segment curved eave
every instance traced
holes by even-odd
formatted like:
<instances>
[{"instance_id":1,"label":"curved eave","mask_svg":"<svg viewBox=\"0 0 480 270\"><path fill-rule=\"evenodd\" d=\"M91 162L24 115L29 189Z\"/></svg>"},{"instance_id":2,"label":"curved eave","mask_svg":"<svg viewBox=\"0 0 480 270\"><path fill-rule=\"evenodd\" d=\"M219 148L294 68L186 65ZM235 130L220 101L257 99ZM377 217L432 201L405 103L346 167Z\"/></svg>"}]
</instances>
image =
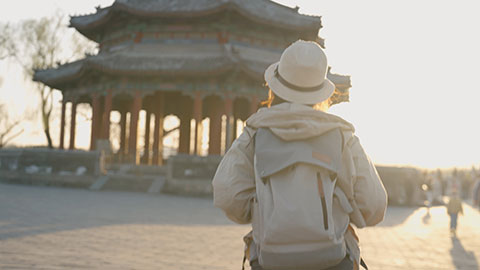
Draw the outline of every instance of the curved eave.
<instances>
[{"instance_id":1,"label":"curved eave","mask_svg":"<svg viewBox=\"0 0 480 270\"><path fill-rule=\"evenodd\" d=\"M205 64L204 60L198 60L195 68L170 68L166 67L158 68L153 67L139 68L139 65L120 64L112 62L103 63L100 61L91 60L86 59L60 66L57 68L36 71L33 78L34 81L41 82L53 88L61 90L65 90L65 85L72 83L76 83L89 73L97 71L103 74L117 76L148 77L170 77L174 76L183 77L205 77L218 76L229 72L235 69L237 65L226 58L223 58L223 62L219 64L214 64L209 66Z\"/></svg>"},{"instance_id":2,"label":"curved eave","mask_svg":"<svg viewBox=\"0 0 480 270\"><path fill-rule=\"evenodd\" d=\"M270 62L263 61L253 58L244 58L240 55L233 55L226 53L214 56L192 57L179 56L173 57L158 57L146 55L140 55L132 53L113 54L90 56L78 61L62 65L57 68L36 71L34 75L34 81L41 82L53 88L63 90L67 90L70 84L79 84L93 74L102 74L117 77L134 77L147 79L157 77L173 77L196 78L215 77L234 72L244 74L260 84L264 84L263 74ZM327 76L335 85L341 97L336 100L348 101L349 89L351 86L350 76L336 74L332 74L329 69Z\"/></svg>"},{"instance_id":3,"label":"curved eave","mask_svg":"<svg viewBox=\"0 0 480 270\"><path fill-rule=\"evenodd\" d=\"M338 90L344 92L342 91L347 91L352 87L351 83L351 79L350 76L346 75L337 74L333 73L330 73L330 70L328 70L327 77L329 80L333 82Z\"/></svg>"},{"instance_id":4,"label":"curved eave","mask_svg":"<svg viewBox=\"0 0 480 270\"><path fill-rule=\"evenodd\" d=\"M170 77L174 76L196 78L217 76L231 72L235 70L240 71L259 83L264 83L263 74L267 64L245 60L236 62L228 61L227 57L221 65L213 66L199 65L193 69L158 68L140 69L136 67L121 65L104 64L92 61L87 58L53 69L41 70L35 72L34 77L34 81L41 82L53 88L64 90L65 85L71 83L75 83L85 77L88 72L92 72L97 71L104 74L116 76L151 77L161 76L166 77ZM336 86L339 91L348 95L348 91L351 86L349 76L328 73L327 76ZM198 62L203 63L203 61Z\"/></svg>"},{"instance_id":5,"label":"curved eave","mask_svg":"<svg viewBox=\"0 0 480 270\"><path fill-rule=\"evenodd\" d=\"M61 89L60 85L65 82L76 80L78 78L84 73L87 59L83 59L78 61L62 65L56 68L47 69L43 70L35 70L33 77L33 81L40 82L52 88Z\"/></svg>"},{"instance_id":6,"label":"curved eave","mask_svg":"<svg viewBox=\"0 0 480 270\"><path fill-rule=\"evenodd\" d=\"M203 7L192 10L182 10L181 8L168 10L143 9L133 5L128 2L116 1L112 6L97 10L97 13L87 15L71 17L70 21L70 25L85 35L108 23L117 11L122 11L136 16L152 18L190 18L206 16L228 10L232 10L236 11L246 18L256 22L286 29L300 31L317 31L322 27L321 22L321 17L299 14L292 9L285 7L273 2L269 2L272 8L277 9L282 16L275 16L274 11L268 11L271 9L266 7L264 12L246 7L249 3L243 4L237 4L238 0L223 1L223 4L216 1L207 0L203 2L210 2L210 5L204 5ZM257 2L262 0L253 0ZM286 15L291 17L286 18Z\"/></svg>"}]
</instances>

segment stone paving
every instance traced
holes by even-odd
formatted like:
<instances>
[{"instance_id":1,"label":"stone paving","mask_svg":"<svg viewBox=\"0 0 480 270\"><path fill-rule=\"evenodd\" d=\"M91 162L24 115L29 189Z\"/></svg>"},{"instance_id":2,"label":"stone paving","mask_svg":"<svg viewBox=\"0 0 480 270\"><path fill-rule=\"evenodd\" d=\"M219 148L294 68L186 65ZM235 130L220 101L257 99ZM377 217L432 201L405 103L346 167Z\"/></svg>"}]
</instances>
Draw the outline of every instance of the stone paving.
<instances>
[{"instance_id":1,"label":"stone paving","mask_svg":"<svg viewBox=\"0 0 480 270\"><path fill-rule=\"evenodd\" d=\"M249 231L249 227L232 224L224 217L221 211L214 208L210 199L192 198L168 195L151 195L140 193L116 192L94 192L84 190L10 185L0 184L0 269L218 269L241 269L242 249L242 236ZM480 212L464 204L465 214L459 218L458 238L449 237L448 218L444 207L414 208L389 207L385 221L376 227L359 230L364 258L371 269L479 269L480 259Z\"/></svg>"}]
</instances>

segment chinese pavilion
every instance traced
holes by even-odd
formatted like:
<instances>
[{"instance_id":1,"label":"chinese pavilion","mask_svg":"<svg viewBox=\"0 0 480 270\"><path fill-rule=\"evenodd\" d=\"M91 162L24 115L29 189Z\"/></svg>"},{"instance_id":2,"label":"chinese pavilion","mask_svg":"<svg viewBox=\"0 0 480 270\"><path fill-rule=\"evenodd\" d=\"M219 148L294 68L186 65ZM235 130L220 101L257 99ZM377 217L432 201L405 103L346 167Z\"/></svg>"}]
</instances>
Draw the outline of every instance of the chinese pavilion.
<instances>
[{"instance_id":1,"label":"chinese pavilion","mask_svg":"<svg viewBox=\"0 0 480 270\"><path fill-rule=\"evenodd\" d=\"M323 40L318 35L321 26L321 17L299 14L298 9L284 6L268 0L117 0L111 6L97 9L94 14L70 17L71 26L88 38L98 43L99 51L97 55L88 55L81 60L61 65L55 68L37 71L33 79L61 91L63 96L59 148L67 148L64 144L66 104L71 102L70 149L75 149L75 121L77 104L84 103L90 104L92 111L90 150L94 150L98 139L106 140L110 138L110 113L117 110L120 114L120 154L132 162L139 162L137 143L140 110L146 110L145 145L143 162L150 164L162 164L163 121L165 116L172 114L180 119L178 153L200 154L203 118L209 118L209 136L208 155L219 155L223 149L227 149L237 135L234 126L237 119L245 121L250 114L256 111L260 101L267 95L263 74L266 67L279 59L283 49L298 39L316 41L323 47ZM348 100L350 77L329 73L328 78L336 84L334 103ZM155 119L151 133L151 117ZM153 141L149 136L153 132Z\"/></svg>"}]
</instances>

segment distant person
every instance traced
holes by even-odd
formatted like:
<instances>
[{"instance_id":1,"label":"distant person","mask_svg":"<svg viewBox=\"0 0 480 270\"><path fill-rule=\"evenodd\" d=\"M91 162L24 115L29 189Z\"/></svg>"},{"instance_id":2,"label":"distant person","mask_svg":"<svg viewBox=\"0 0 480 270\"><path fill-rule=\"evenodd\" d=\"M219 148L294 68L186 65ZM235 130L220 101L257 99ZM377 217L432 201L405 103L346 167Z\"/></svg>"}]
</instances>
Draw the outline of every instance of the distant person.
<instances>
[{"instance_id":1,"label":"distant person","mask_svg":"<svg viewBox=\"0 0 480 270\"><path fill-rule=\"evenodd\" d=\"M461 193L462 189L461 181L457 170L456 167L452 173L452 174L448 180L447 185L447 196L452 196L453 192L457 193L457 195L461 197Z\"/></svg>"},{"instance_id":2,"label":"distant person","mask_svg":"<svg viewBox=\"0 0 480 270\"><path fill-rule=\"evenodd\" d=\"M228 218L240 224L252 223L253 231L243 238L246 244L245 255L253 270L270 269L358 269L362 263L358 240L351 223L359 228L375 225L383 220L387 204L386 192L374 166L363 149L354 133L354 126L337 116L326 113L335 85L326 78L327 68L327 59L322 49L317 43L300 40L289 46L283 53L279 62L272 64L265 72L265 79L270 88L268 100L263 103L268 108L262 108L248 119L244 131L232 145L221 161L213 180L214 204L223 210Z\"/></svg>"},{"instance_id":3,"label":"distant person","mask_svg":"<svg viewBox=\"0 0 480 270\"><path fill-rule=\"evenodd\" d=\"M440 170L436 170L438 171L432 175L431 182L432 202L433 205L439 205L439 204L443 205L444 203L443 199L442 176Z\"/></svg>"},{"instance_id":4,"label":"distant person","mask_svg":"<svg viewBox=\"0 0 480 270\"><path fill-rule=\"evenodd\" d=\"M458 214L463 214L463 210L462 201L457 190L453 189L447 205L447 211L450 217L450 232L452 236L456 237Z\"/></svg>"},{"instance_id":5,"label":"distant person","mask_svg":"<svg viewBox=\"0 0 480 270\"><path fill-rule=\"evenodd\" d=\"M426 171L424 173L423 171L424 184L422 185L422 189L424 190L426 198L426 204L427 208L430 208L432 206L433 202L432 182L433 179L431 175Z\"/></svg>"}]
</instances>

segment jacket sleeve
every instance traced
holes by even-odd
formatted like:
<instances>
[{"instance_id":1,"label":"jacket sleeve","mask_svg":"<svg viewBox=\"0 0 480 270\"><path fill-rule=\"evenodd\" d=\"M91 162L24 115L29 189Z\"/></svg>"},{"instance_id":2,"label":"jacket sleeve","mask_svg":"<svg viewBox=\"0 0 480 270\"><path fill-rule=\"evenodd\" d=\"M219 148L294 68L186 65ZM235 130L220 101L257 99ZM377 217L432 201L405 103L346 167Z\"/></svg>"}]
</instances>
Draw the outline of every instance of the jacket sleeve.
<instances>
[{"instance_id":1,"label":"jacket sleeve","mask_svg":"<svg viewBox=\"0 0 480 270\"><path fill-rule=\"evenodd\" d=\"M377 224L383 220L387 206L387 195L386 191L374 165L360 144L359 139L354 135L349 143L355 168L354 183L354 195L355 201L365 221L365 226L372 226Z\"/></svg>"},{"instance_id":2,"label":"jacket sleeve","mask_svg":"<svg viewBox=\"0 0 480 270\"><path fill-rule=\"evenodd\" d=\"M255 178L253 162L254 150L253 136L254 132L251 128L245 127L244 131L233 143L230 148L224 156L218 167L213 180L214 205L222 209L228 218L237 223L244 224L251 222L251 208L255 194Z\"/></svg>"}]
</instances>

